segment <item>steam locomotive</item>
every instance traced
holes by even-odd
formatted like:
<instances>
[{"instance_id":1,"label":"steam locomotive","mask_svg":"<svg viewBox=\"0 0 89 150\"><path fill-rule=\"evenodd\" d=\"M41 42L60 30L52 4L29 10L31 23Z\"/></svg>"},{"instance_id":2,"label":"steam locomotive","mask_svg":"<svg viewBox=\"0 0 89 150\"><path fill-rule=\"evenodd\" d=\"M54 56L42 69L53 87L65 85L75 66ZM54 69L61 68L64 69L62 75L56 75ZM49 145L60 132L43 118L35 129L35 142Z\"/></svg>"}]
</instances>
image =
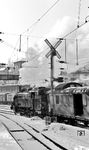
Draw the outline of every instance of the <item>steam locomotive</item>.
<instances>
[{"instance_id":1,"label":"steam locomotive","mask_svg":"<svg viewBox=\"0 0 89 150\"><path fill-rule=\"evenodd\" d=\"M11 109L13 109L15 114L20 113L20 115L24 115L29 116L40 115L38 116L44 117L46 114L47 116L48 106L46 91L46 88L44 87L40 87L36 89L35 89L25 92L26 91L22 92L19 92L14 96L13 101L11 105Z\"/></svg>"},{"instance_id":2,"label":"steam locomotive","mask_svg":"<svg viewBox=\"0 0 89 150\"><path fill-rule=\"evenodd\" d=\"M14 97L14 99L12 105L13 109L17 114L18 112L22 115L26 115L30 116L34 115L38 115L42 117L44 117L48 115L52 117L52 116L56 116L58 122L65 122L73 125L77 123L78 122L82 123L87 126L89 125L89 87L87 86L82 86L82 84L74 82L68 82L70 83L65 83L61 84L54 89L53 94L53 98L50 90L44 87L40 87L36 89L30 91L26 93L25 92L19 93L17 93Z\"/></svg>"}]
</instances>

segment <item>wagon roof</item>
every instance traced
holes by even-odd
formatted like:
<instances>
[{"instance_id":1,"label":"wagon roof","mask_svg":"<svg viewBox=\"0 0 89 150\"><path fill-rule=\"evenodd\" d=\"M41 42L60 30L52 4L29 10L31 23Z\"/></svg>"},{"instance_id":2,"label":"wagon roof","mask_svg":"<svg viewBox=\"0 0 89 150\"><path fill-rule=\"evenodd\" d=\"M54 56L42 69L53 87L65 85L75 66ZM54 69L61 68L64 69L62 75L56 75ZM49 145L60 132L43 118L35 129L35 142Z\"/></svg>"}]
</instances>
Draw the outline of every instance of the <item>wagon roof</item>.
<instances>
[{"instance_id":1,"label":"wagon roof","mask_svg":"<svg viewBox=\"0 0 89 150\"><path fill-rule=\"evenodd\" d=\"M67 82L69 83L64 83L60 84L54 88L56 89L54 90L63 90L63 89L73 86L74 87L78 86L76 87L82 87L82 84L81 83L73 82Z\"/></svg>"},{"instance_id":2,"label":"wagon roof","mask_svg":"<svg viewBox=\"0 0 89 150\"><path fill-rule=\"evenodd\" d=\"M77 93L82 94L87 93L85 94L89 95L89 86L85 86L83 87L70 87L65 89L60 92L68 94L67 93L75 94L79 94Z\"/></svg>"}]
</instances>

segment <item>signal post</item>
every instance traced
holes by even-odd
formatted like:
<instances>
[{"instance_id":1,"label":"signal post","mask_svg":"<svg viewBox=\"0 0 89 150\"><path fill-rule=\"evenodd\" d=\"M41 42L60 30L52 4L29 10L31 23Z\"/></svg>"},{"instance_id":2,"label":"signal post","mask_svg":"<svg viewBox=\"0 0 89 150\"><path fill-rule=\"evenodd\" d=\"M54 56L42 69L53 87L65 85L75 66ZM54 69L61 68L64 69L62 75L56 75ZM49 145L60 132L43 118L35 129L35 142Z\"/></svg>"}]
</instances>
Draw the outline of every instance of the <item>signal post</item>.
<instances>
[{"instance_id":1,"label":"signal post","mask_svg":"<svg viewBox=\"0 0 89 150\"><path fill-rule=\"evenodd\" d=\"M63 39L59 39L59 41L53 46L46 38L45 40L46 44L50 47L50 51L46 54L47 59L50 55L51 70L51 74L50 72L51 76L50 78L51 84L51 96L53 104L53 109L51 111L52 115L56 114L55 113L54 100L53 92L54 86L53 87L54 75L54 59L53 61L55 55L56 56L60 59L61 57L57 51L56 50L56 49L61 43Z\"/></svg>"}]
</instances>

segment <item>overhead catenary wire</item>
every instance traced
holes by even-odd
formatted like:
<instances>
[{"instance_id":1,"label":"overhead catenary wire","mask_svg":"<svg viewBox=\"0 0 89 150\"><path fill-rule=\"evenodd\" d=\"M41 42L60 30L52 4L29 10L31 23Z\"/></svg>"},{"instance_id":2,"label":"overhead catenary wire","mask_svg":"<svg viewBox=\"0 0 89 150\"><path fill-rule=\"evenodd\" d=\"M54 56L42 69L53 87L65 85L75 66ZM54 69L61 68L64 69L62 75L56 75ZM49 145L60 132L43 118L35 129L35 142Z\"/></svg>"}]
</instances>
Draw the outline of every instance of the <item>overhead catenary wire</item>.
<instances>
[{"instance_id":1,"label":"overhead catenary wire","mask_svg":"<svg viewBox=\"0 0 89 150\"><path fill-rule=\"evenodd\" d=\"M38 20L37 18L37 22L39 20L39 22L41 18L42 19L50 10L52 8L60 1L58 0L54 3L55 4L51 6L47 11L48 12L45 12ZM75 28L74 30L64 36L64 38L65 38L72 33L78 29L78 28ZM85 23L81 25L79 25L79 28L84 25ZM30 25L31 29L34 23L36 23L35 21L32 25L31 27ZM35 55L33 59L36 57ZM88 22L88 21L87 20L87 22ZM26 31L27 33L27 30ZM38 55L39 55L39 54L38 53Z\"/></svg>"},{"instance_id":2,"label":"overhead catenary wire","mask_svg":"<svg viewBox=\"0 0 89 150\"><path fill-rule=\"evenodd\" d=\"M5 41L2 41L2 43L11 48L15 50L17 50L17 48L10 44Z\"/></svg>"},{"instance_id":3,"label":"overhead catenary wire","mask_svg":"<svg viewBox=\"0 0 89 150\"><path fill-rule=\"evenodd\" d=\"M11 48L16 49L18 51L18 48L15 48L18 46L16 45L14 46L9 43L5 41L2 42L4 43ZM76 38L65 38L64 40L68 41L69 40L76 40ZM32 36L30 37L35 38L41 38L42 39L44 37ZM77 40L79 41L80 40L81 41L83 39L79 38L81 39L78 38ZM89 40L89 38L84 38L84 40ZM17 41L21 40L20 39L19 37ZM56 39L59 39L57 36ZM20 35L19 34L19 36L20 36ZM23 44L22 43L22 45L23 45Z\"/></svg>"},{"instance_id":4,"label":"overhead catenary wire","mask_svg":"<svg viewBox=\"0 0 89 150\"><path fill-rule=\"evenodd\" d=\"M57 0L44 14L40 17L38 18L40 19L38 19L27 29L22 33L21 32L21 35L29 31L29 29L31 29L34 25L40 21L41 21L42 18L55 6L60 0ZM79 10L78 15L79 13L78 18L79 18L80 14L81 0L78 1L80 1L79 4ZM18 35L19 37L20 34L8 33L4 32L6 33L2 32L3 34L7 34L16 35L14 36ZM30 34L30 37L37 38L35 37L37 36L31 36ZM73 32L75 32L73 31L71 32L69 33L71 34ZM43 38L41 37L37 37L38 38ZM28 36L26 35L25 35L23 36ZM78 20L79 20L80 19L78 19ZM80 26L79 25L79 27L80 27ZM66 36L67 36L67 35L66 34Z\"/></svg>"},{"instance_id":5,"label":"overhead catenary wire","mask_svg":"<svg viewBox=\"0 0 89 150\"><path fill-rule=\"evenodd\" d=\"M79 24L79 28L77 28L77 27L62 37L62 39L64 39L69 36L69 35L73 33L81 27L85 25L85 24L89 22L89 19L86 23L86 21L80 25ZM60 40L60 36L59 38L55 38L58 39Z\"/></svg>"},{"instance_id":6,"label":"overhead catenary wire","mask_svg":"<svg viewBox=\"0 0 89 150\"><path fill-rule=\"evenodd\" d=\"M4 35L15 36L19 36L21 34L16 33L12 33L4 32L0 32L0 34Z\"/></svg>"},{"instance_id":7,"label":"overhead catenary wire","mask_svg":"<svg viewBox=\"0 0 89 150\"><path fill-rule=\"evenodd\" d=\"M31 29L33 28L31 27L33 27L40 21L41 21L42 18L46 15L47 15L48 12L61 0L57 0L44 14L42 14L42 16L38 19L28 28L22 33L20 35L20 45L19 49L21 52L21 36L23 36L23 34L27 32ZM28 47L28 37L30 36L27 36L27 49ZM15 48L14 49L15 51Z\"/></svg>"},{"instance_id":8,"label":"overhead catenary wire","mask_svg":"<svg viewBox=\"0 0 89 150\"><path fill-rule=\"evenodd\" d=\"M63 35L62 39L65 40L67 36L68 36L79 29L79 28L83 26L87 23L89 22L89 20L85 20L85 22L80 25L78 26L80 27L77 27L68 33L64 36ZM59 40L61 39L59 38L55 38ZM78 63L78 57L77 59L77 65Z\"/></svg>"},{"instance_id":9,"label":"overhead catenary wire","mask_svg":"<svg viewBox=\"0 0 89 150\"><path fill-rule=\"evenodd\" d=\"M45 17L48 13L60 0L57 0L51 7L50 6L46 12L45 10L45 14L44 12L41 17L40 17L28 28L21 34L23 34L27 32L39 22L42 21L40 20L44 18L42 17Z\"/></svg>"},{"instance_id":10,"label":"overhead catenary wire","mask_svg":"<svg viewBox=\"0 0 89 150\"><path fill-rule=\"evenodd\" d=\"M13 54L14 54L14 50L18 50L17 51L19 50L16 48L18 44L19 40L19 37L18 40L17 40L14 48L11 54L10 58L10 60Z\"/></svg>"},{"instance_id":11,"label":"overhead catenary wire","mask_svg":"<svg viewBox=\"0 0 89 150\"><path fill-rule=\"evenodd\" d=\"M67 41L67 38L66 37L68 36L78 29L78 28L75 28L75 29L70 32L63 37L63 40L65 37ZM84 21L86 22L80 25L79 24L79 29L81 27L84 25L89 22L89 19L88 21ZM9 46L13 48L14 48L15 51L16 48L9 44L6 44ZM43 38L41 37L39 37L39 38ZM58 39L60 38L55 38ZM57 4L57 1L56 2ZM33 36L32 35L32 37L33 37ZM88 38L87 37L87 39L88 39ZM37 38L38 38L38 37L37 37Z\"/></svg>"},{"instance_id":12,"label":"overhead catenary wire","mask_svg":"<svg viewBox=\"0 0 89 150\"><path fill-rule=\"evenodd\" d=\"M46 16L51 9L61 0L57 0L52 6L48 8L48 10L43 13L41 17L38 18L35 22L31 24L32 25L25 30L25 31L20 34L10 33L4 32L0 32L2 34L12 35L17 36L22 35L27 32L39 22L40 22L42 18ZM25 36L26 36L26 35L25 34Z\"/></svg>"},{"instance_id":13,"label":"overhead catenary wire","mask_svg":"<svg viewBox=\"0 0 89 150\"><path fill-rule=\"evenodd\" d=\"M32 61L38 57L40 57L40 54L44 53L44 51L41 51L41 52L31 58L29 61ZM49 48L46 48L47 51ZM45 57L44 56L44 58L45 58Z\"/></svg>"},{"instance_id":14,"label":"overhead catenary wire","mask_svg":"<svg viewBox=\"0 0 89 150\"><path fill-rule=\"evenodd\" d=\"M33 56L29 61L33 61L35 58L40 57L40 54L44 53L44 51L42 51L39 53L37 55ZM78 58L78 59L86 59L86 58ZM48 50L49 49L49 47L44 50ZM70 58L72 60L72 58ZM87 58L88 60L89 58ZM88 57L88 56L87 56Z\"/></svg>"}]
</instances>

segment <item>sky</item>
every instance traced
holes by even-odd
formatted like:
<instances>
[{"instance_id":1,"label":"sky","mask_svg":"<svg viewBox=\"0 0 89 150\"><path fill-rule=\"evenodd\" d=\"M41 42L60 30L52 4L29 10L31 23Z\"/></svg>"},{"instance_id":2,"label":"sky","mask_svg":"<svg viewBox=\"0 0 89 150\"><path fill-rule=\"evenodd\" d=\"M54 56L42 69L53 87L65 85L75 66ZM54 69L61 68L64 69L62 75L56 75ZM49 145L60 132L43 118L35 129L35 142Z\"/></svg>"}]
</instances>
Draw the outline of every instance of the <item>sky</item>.
<instances>
[{"instance_id":1,"label":"sky","mask_svg":"<svg viewBox=\"0 0 89 150\"><path fill-rule=\"evenodd\" d=\"M0 62L7 63L11 61L15 61L24 58L28 59L28 63L24 64L25 68L21 70L21 75L26 76L27 82L29 77L27 79L28 74L23 72L32 72L32 68L27 68L30 67L28 66L33 67L33 64L35 68L35 69L33 68L33 72L31 76L32 77L34 73L34 70L40 70L36 68L36 64L39 64L40 68L42 67L44 68L48 68L48 71L46 71L46 74L40 76L48 76L49 72L49 59L45 59L45 55L49 50L49 49L47 45L44 41L45 38L48 38L50 42L56 41L56 38L64 36L75 28L76 28L78 23L79 7L79 0L59 0L55 6L45 15L44 16L45 12L51 8L56 1L57 0L44 0L46 1L38 0L0 0L0 32L2 32L5 34L0 34L0 38L4 41L0 43ZM67 37L67 60L70 62L76 63L76 56L75 47L76 45L74 40L76 37L80 39L79 42L79 49L83 50L79 53L80 60L80 64L88 60L88 56L86 54L88 51L89 43L88 39L89 33L88 34L89 29L89 25L88 23L83 27L81 28L76 32ZM85 18L89 15L89 0L81 0L80 15L79 24L81 24L85 22ZM60 47L57 49L61 56L62 57L64 57L64 41L63 41ZM21 52L18 51L20 42L20 34L21 36ZM33 59L35 55L40 56L35 59L35 62L34 59ZM55 60L56 65L57 67L57 60ZM28 37L28 45L27 42L27 35ZM42 74L45 73L45 71L42 71ZM83 40L86 38L88 40ZM86 48L86 52L85 54L85 50ZM40 17L43 16L42 18Z\"/></svg>"},{"instance_id":2,"label":"sky","mask_svg":"<svg viewBox=\"0 0 89 150\"><path fill-rule=\"evenodd\" d=\"M5 33L6 34L1 34L0 37L4 42L0 44L0 54L1 54L0 58L0 62L8 62L8 59L11 59L12 55L14 57L16 57L12 59L16 59L17 56L17 51L15 48L14 50L15 46L18 50L19 44L19 35L26 31L31 25L33 27L29 29L30 33L29 34L29 47L35 41L37 41L46 34L48 34L53 26L55 26L56 22L60 20L61 21L64 17L69 16L76 20L76 24L77 24L79 1L80 0L59 0L59 1L39 22L34 25L33 25L50 7L57 1L55 0L44 0L46 1L38 0L0 0L0 31ZM81 17L80 21L82 22L89 12L88 8L89 2L88 0L82 0L81 11ZM24 35L23 37L22 35L22 50L25 51L26 51L27 47L27 43L26 38L28 38ZM25 52L21 52L19 55L23 56Z\"/></svg>"}]
</instances>

